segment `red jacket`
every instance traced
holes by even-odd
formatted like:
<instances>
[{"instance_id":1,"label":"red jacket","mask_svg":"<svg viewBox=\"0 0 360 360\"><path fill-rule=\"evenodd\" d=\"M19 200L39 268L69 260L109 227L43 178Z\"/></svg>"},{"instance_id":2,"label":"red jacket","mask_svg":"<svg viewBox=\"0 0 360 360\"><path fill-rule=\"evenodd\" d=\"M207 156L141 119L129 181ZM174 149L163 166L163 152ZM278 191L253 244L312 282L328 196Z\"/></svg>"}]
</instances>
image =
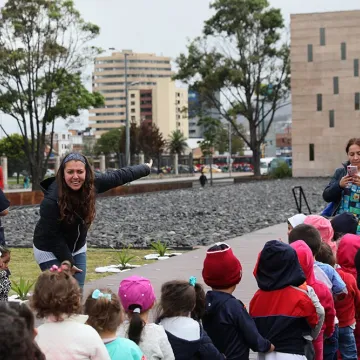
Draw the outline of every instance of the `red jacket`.
<instances>
[{"instance_id":1,"label":"red jacket","mask_svg":"<svg viewBox=\"0 0 360 360\"><path fill-rule=\"evenodd\" d=\"M329 337L333 334L335 327L335 310L333 297L330 291L326 285L316 279L314 273L314 258L310 249L306 243L301 240L299 240L291 244L291 245L295 250L298 256L299 261L305 275L307 284L313 288L315 292L318 297L321 304L324 308L325 312L325 318L323 327L325 336Z\"/></svg>"},{"instance_id":2,"label":"red jacket","mask_svg":"<svg viewBox=\"0 0 360 360\"><path fill-rule=\"evenodd\" d=\"M355 309L360 309L360 293L358 289L355 277L351 274L346 272L342 269L338 267L337 271L346 285L348 292L344 299L335 302L335 306L337 317L339 320L339 328L347 327L354 324L356 320L356 313Z\"/></svg>"}]
</instances>

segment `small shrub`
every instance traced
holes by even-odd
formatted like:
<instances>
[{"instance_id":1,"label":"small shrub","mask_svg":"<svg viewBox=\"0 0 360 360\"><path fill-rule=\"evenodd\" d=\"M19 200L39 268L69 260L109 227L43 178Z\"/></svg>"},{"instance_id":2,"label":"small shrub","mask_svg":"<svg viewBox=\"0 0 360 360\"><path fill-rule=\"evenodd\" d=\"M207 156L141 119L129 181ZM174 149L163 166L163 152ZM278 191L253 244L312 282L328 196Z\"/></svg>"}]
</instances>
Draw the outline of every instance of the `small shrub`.
<instances>
[{"instance_id":1,"label":"small shrub","mask_svg":"<svg viewBox=\"0 0 360 360\"><path fill-rule=\"evenodd\" d=\"M280 179L285 178L292 177L292 170L288 165L286 162L280 162L278 166L276 168L272 169L271 168L270 177L276 179Z\"/></svg>"},{"instance_id":2,"label":"small shrub","mask_svg":"<svg viewBox=\"0 0 360 360\"><path fill-rule=\"evenodd\" d=\"M163 243L159 240L156 242L151 243L151 247L158 253L160 257L164 256L168 249L166 243Z\"/></svg>"},{"instance_id":3,"label":"small shrub","mask_svg":"<svg viewBox=\"0 0 360 360\"><path fill-rule=\"evenodd\" d=\"M130 252L131 246L130 244L126 249L125 247L120 251L118 251L118 256L119 264L121 267L122 268L126 268L127 264L137 256L131 254Z\"/></svg>"},{"instance_id":4,"label":"small shrub","mask_svg":"<svg viewBox=\"0 0 360 360\"><path fill-rule=\"evenodd\" d=\"M23 301L26 300L27 300L29 291L30 291L34 284L34 282L29 281L31 280L26 280L22 277L21 276L19 283L12 281L12 285L11 288L17 295L19 299Z\"/></svg>"}]
</instances>

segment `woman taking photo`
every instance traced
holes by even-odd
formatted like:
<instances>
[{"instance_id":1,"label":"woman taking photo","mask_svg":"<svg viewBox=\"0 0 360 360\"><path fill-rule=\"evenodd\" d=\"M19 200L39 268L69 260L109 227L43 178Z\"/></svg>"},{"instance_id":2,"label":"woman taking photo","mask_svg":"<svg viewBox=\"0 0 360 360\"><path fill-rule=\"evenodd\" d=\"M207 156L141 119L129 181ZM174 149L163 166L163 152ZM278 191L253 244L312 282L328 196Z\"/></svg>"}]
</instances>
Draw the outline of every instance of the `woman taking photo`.
<instances>
[{"instance_id":1,"label":"woman taking photo","mask_svg":"<svg viewBox=\"0 0 360 360\"><path fill-rule=\"evenodd\" d=\"M44 198L40 206L40 218L35 228L33 242L34 256L42 271L49 269L54 265L60 266L63 261L68 260L72 265L72 272L81 287L84 285L86 273L86 252L87 248L86 241L87 232L95 217L95 205L96 195L107 191L111 189L149 175L152 164L137 165L94 176L93 171L86 157L78 153L70 153L63 160L56 176L43 180L41 184L44 194Z\"/></svg>"},{"instance_id":2,"label":"woman taking photo","mask_svg":"<svg viewBox=\"0 0 360 360\"><path fill-rule=\"evenodd\" d=\"M353 138L348 141L346 148L346 152L349 160L336 170L330 182L323 192L323 197L325 201L332 204L332 216L347 212L352 213L359 221L360 217L360 138ZM357 172L351 175L348 174L348 169L346 168L350 165L357 168ZM358 225L357 233L360 234L360 226Z\"/></svg>"}]
</instances>

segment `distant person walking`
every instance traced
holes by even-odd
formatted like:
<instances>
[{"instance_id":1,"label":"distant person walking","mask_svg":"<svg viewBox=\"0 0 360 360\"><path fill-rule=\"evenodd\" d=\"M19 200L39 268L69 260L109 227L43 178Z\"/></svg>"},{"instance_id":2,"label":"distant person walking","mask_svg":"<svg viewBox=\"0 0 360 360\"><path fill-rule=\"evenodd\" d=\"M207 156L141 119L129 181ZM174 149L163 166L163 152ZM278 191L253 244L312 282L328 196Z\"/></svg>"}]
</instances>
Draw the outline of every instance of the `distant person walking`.
<instances>
[{"instance_id":1,"label":"distant person walking","mask_svg":"<svg viewBox=\"0 0 360 360\"><path fill-rule=\"evenodd\" d=\"M63 261L69 261L72 266L72 272L81 287L84 285L86 272L86 253L87 249L86 240L87 232L95 217L95 203L96 195L143 177L149 175L152 164L152 160L147 164L133 166L105 173L94 174L87 158L79 153L70 153L63 160L57 173L56 177L47 178L40 183L45 196L40 206L40 218L35 228L33 242L34 256L42 271L49 269L54 265L60 266Z\"/></svg>"},{"instance_id":2,"label":"distant person walking","mask_svg":"<svg viewBox=\"0 0 360 360\"><path fill-rule=\"evenodd\" d=\"M4 228L1 223L1 217L8 215L9 211L10 202L6 197L1 188L0 191L0 246L4 246L6 245L5 238Z\"/></svg>"},{"instance_id":3,"label":"distant person walking","mask_svg":"<svg viewBox=\"0 0 360 360\"><path fill-rule=\"evenodd\" d=\"M207 179L206 175L202 172L200 177L199 178L200 183L202 188L204 188L204 187L208 180Z\"/></svg>"}]
</instances>

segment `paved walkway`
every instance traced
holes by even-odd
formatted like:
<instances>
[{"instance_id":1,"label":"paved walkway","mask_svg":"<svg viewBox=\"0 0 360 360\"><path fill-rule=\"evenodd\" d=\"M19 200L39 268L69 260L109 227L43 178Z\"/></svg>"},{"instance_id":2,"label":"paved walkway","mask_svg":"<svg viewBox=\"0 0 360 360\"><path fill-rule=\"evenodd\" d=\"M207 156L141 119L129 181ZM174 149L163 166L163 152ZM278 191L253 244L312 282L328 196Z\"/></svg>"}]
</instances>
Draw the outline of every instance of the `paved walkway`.
<instances>
[{"instance_id":1,"label":"paved walkway","mask_svg":"<svg viewBox=\"0 0 360 360\"><path fill-rule=\"evenodd\" d=\"M191 276L196 276L199 282L203 283L201 272L204 259L207 247L201 247L201 248L170 259L158 262L122 273L115 274L86 284L84 292L85 297L93 288L110 288L117 294L119 284L121 280L133 274L149 278L153 285L157 296L159 298L161 286L166 281L177 279L186 280ZM253 295L257 289L257 285L253 273L254 268L258 253L262 248L266 241L282 238L287 240L287 228L286 224L282 224L270 227L242 236L226 241L232 247L235 254L240 260L243 268L243 276L241 282L235 291L234 295L248 305ZM251 354L250 359L255 359L257 355Z\"/></svg>"}]
</instances>

